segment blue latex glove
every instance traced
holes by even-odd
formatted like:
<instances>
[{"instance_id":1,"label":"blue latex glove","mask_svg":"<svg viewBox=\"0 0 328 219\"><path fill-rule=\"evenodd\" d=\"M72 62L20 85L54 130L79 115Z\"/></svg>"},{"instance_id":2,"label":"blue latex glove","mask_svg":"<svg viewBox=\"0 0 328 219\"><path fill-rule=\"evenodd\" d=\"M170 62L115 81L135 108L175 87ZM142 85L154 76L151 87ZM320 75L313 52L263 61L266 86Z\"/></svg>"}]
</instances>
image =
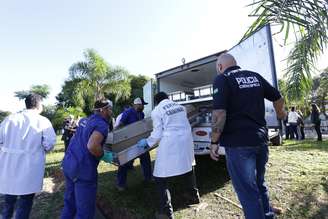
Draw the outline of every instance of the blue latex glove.
<instances>
[{"instance_id":1,"label":"blue latex glove","mask_svg":"<svg viewBox=\"0 0 328 219\"><path fill-rule=\"evenodd\" d=\"M99 159L107 163L109 163L113 161L113 153L109 151L104 151L104 153L102 157Z\"/></svg>"},{"instance_id":2,"label":"blue latex glove","mask_svg":"<svg viewBox=\"0 0 328 219\"><path fill-rule=\"evenodd\" d=\"M143 139L139 140L137 144L138 148L146 149L150 147L149 146L146 139Z\"/></svg>"}]
</instances>

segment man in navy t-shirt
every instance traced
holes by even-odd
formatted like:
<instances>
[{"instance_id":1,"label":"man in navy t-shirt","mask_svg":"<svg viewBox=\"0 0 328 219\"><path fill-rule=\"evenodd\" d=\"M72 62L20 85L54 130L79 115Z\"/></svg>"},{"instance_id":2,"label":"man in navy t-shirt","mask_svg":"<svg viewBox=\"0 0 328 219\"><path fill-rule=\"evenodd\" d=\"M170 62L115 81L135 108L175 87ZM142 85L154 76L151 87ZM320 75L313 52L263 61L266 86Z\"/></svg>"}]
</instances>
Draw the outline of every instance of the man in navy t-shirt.
<instances>
[{"instance_id":1,"label":"man in navy t-shirt","mask_svg":"<svg viewBox=\"0 0 328 219\"><path fill-rule=\"evenodd\" d=\"M266 125L264 99L272 101L277 114L278 118L283 119L286 115L284 108L284 102L278 90L271 86L260 74L250 71L241 69L237 64L233 56L226 53L218 57L216 67L219 74L215 79L213 86L213 100L211 158L218 161L218 143L225 148L227 165L228 169L233 185L243 209L246 219L270 219L274 217L273 210L269 203L268 190L265 184L264 176L265 172L265 165L268 160L268 133Z\"/></svg>"},{"instance_id":2,"label":"man in navy t-shirt","mask_svg":"<svg viewBox=\"0 0 328 219\"><path fill-rule=\"evenodd\" d=\"M118 127L122 127L123 126L128 125L141 120L144 119L144 112L143 114L144 105L148 104L141 98L139 97L135 99L133 103L133 107L130 108L124 111L121 117ZM130 169L133 164L133 160L121 166L119 166L117 176L117 188L120 192L121 191L125 190L126 186L127 174L128 169ZM147 152L143 154L139 156L139 157L143 172L145 181L147 182L151 181L151 161L149 152Z\"/></svg>"}]
</instances>

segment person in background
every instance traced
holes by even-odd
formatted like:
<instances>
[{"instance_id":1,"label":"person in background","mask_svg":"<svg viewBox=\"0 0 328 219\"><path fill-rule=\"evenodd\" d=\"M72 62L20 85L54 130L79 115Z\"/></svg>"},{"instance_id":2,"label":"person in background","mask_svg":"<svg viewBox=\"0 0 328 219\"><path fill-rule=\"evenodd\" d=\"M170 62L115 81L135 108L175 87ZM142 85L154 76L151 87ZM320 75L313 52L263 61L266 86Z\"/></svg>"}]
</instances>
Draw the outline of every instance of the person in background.
<instances>
[{"instance_id":1,"label":"person in background","mask_svg":"<svg viewBox=\"0 0 328 219\"><path fill-rule=\"evenodd\" d=\"M320 128L321 122L320 115L320 111L319 107L315 104L313 104L315 103L311 104L311 121L314 125L315 130L317 134L317 141L322 141L322 134Z\"/></svg>"},{"instance_id":2,"label":"person in background","mask_svg":"<svg viewBox=\"0 0 328 219\"><path fill-rule=\"evenodd\" d=\"M123 109L122 113L119 114L116 118L114 126L114 129L117 129L120 125L120 121L124 112L130 108L131 107L127 105L123 107Z\"/></svg>"},{"instance_id":3,"label":"person in background","mask_svg":"<svg viewBox=\"0 0 328 219\"><path fill-rule=\"evenodd\" d=\"M16 206L15 218L19 219L28 218L32 207L34 195L42 190L45 165L45 157L46 153L52 150L56 142L56 135L51 123L47 118L40 115L43 109L41 102L43 98L37 94L30 94L25 99L26 110L9 116L0 124L0 194L5 194L4 199L4 203L2 215L3 219L8 219L12 217Z\"/></svg>"},{"instance_id":4,"label":"person in background","mask_svg":"<svg viewBox=\"0 0 328 219\"><path fill-rule=\"evenodd\" d=\"M98 174L97 170L100 160L109 163L113 161L113 154L110 152L102 149L108 134L109 127L108 123L111 118L113 103L109 100L102 99L96 101L94 105L94 114L86 118L82 118L66 152L62 163L63 171L65 178L65 182L64 205L61 216L62 219L85 218L94 218L96 204L97 182Z\"/></svg>"},{"instance_id":5,"label":"person in background","mask_svg":"<svg viewBox=\"0 0 328 219\"><path fill-rule=\"evenodd\" d=\"M284 118L283 122L285 126L285 137L286 139L290 139L291 138L291 134L290 125L288 122L288 117L289 111L288 113L288 108L286 108L286 111L287 115L285 119Z\"/></svg>"},{"instance_id":6,"label":"person in background","mask_svg":"<svg viewBox=\"0 0 328 219\"><path fill-rule=\"evenodd\" d=\"M120 122L120 121L124 112L130 108L130 106L128 105L124 106L123 109L122 113L120 113L116 118L113 128L114 130L120 128L118 127L123 127L122 123L121 125ZM133 159L132 161L128 162L127 165L126 164L128 170L134 170L134 165L133 167L134 161ZM119 190L121 190L120 188Z\"/></svg>"},{"instance_id":7,"label":"person in background","mask_svg":"<svg viewBox=\"0 0 328 219\"><path fill-rule=\"evenodd\" d=\"M63 128L64 131L61 139L64 141L65 151L65 153L69 145L70 141L70 140L74 134L76 130L77 125L74 119L74 117L73 115L69 115L64 121Z\"/></svg>"},{"instance_id":8,"label":"person in background","mask_svg":"<svg viewBox=\"0 0 328 219\"><path fill-rule=\"evenodd\" d=\"M133 105L134 106L123 112L118 128L128 125L141 120L144 119L144 112L143 114L144 105L148 105L142 98L138 97L139 98L134 99ZM119 166L117 174L117 183L116 188L120 191L124 191L126 188L127 175L127 171L131 168L131 164L135 161L133 160L123 165ZM142 168L145 182L149 183L152 179L151 172L151 161L149 152L147 152L137 157L141 160L140 161Z\"/></svg>"},{"instance_id":9,"label":"person in background","mask_svg":"<svg viewBox=\"0 0 328 219\"><path fill-rule=\"evenodd\" d=\"M219 158L218 150L219 144L225 148L227 168L232 181L233 186L240 202L246 219L273 219L276 213L280 213L282 209L274 208L270 205L268 191L265 181L265 174L269 151L268 146L268 130L266 126L265 113L265 107L264 98L272 102L279 119L284 119L286 115L284 108L284 101L278 90L270 85L259 73L241 69L232 55L225 53L218 57L216 65L218 75L215 79L213 85L213 103L211 144L210 155L212 159L217 161Z\"/></svg>"},{"instance_id":10,"label":"person in background","mask_svg":"<svg viewBox=\"0 0 328 219\"><path fill-rule=\"evenodd\" d=\"M154 109L151 114L154 128L150 136L146 139L141 139L138 143L138 147L145 148L151 147L159 143L157 150L155 164L153 173L158 189L160 197L160 209L158 218L173 218L173 208L171 202L171 197L168 184L174 177L180 176L184 176L186 180L185 188L187 189L188 204L196 204L200 203L199 193L196 184L196 179L193 167L195 164L193 139L190 124L187 117L186 111L184 107L168 99L167 93L160 92L154 96L154 101L157 105Z\"/></svg>"},{"instance_id":11,"label":"person in background","mask_svg":"<svg viewBox=\"0 0 328 219\"><path fill-rule=\"evenodd\" d=\"M295 107L293 106L292 105L291 110L288 114L288 122L290 125L291 139L294 139L294 136L296 140L300 139L298 138L298 134L297 129L298 121L300 117L296 111L295 112Z\"/></svg>"},{"instance_id":12,"label":"person in background","mask_svg":"<svg viewBox=\"0 0 328 219\"><path fill-rule=\"evenodd\" d=\"M299 116L297 123L298 125L299 134L300 140L304 140L305 139L304 126L304 119L303 114L299 109L298 112L297 112Z\"/></svg>"}]
</instances>

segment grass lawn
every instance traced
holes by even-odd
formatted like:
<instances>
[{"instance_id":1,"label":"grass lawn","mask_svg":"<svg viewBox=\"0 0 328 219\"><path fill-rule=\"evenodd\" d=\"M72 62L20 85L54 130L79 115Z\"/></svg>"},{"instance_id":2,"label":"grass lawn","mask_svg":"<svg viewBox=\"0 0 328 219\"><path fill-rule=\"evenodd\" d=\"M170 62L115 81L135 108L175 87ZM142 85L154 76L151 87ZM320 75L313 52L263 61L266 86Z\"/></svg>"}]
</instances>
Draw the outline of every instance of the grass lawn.
<instances>
[{"instance_id":1,"label":"grass lawn","mask_svg":"<svg viewBox=\"0 0 328 219\"><path fill-rule=\"evenodd\" d=\"M267 167L266 177L270 190L270 194L273 205L281 207L286 211L277 218L300 219L314 218L312 219L328 218L328 140L318 143L312 139L304 141L285 141L284 145L279 147L270 147L270 157ZM208 156L198 157L196 169L197 181L201 196L204 208L186 206L181 196L182 180L177 180L171 194L176 218L222 218L226 219L233 218L243 218L241 210L237 207L214 194L216 193L239 204L231 186L231 182L227 173L224 158L217 162L211 161ZM154 218L158 200L155 184L144 184L139 161L135 161L135 170L130 171L128 175L128 191L118 192L115 187L116 166L106 164L102 162L99 167L98 206L108 218ZM44 191L36 197L32 212L31 218L58 218L63 204L63 193L64 187L63 178L61 174L60 165L63 155L63 144L59 139L54 151L47 155L46 173Z\"/></svg>"}]
</instances>

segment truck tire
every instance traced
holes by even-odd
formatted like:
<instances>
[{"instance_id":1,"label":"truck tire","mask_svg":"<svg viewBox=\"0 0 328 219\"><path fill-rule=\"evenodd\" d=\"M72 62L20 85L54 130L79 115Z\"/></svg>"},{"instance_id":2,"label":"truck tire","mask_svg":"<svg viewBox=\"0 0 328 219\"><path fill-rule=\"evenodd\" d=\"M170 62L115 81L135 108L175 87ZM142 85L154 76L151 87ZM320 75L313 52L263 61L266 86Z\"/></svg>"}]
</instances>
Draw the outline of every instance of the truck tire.
<instances>
[{"instance_id":1,"label":"truck tire","mask_svg":"<svg viewBox=\"0 0 328 219\"><path fill-rule=\"evenodd\" d=\"M279 134L277 134L277 135L271 138L270 140L273 146L278 146L282 145L282 136Z\"/></svg>"}]
</instances>

